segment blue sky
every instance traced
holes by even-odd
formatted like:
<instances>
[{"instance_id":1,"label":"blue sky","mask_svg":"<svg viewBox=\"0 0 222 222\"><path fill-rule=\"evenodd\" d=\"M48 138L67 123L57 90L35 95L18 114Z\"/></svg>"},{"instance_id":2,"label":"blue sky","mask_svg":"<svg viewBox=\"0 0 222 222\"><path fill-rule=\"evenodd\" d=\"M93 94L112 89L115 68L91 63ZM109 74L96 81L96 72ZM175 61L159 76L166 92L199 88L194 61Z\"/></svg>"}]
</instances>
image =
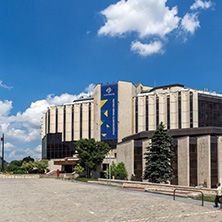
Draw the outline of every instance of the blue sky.
<instances>
[{"instance_id":1,"label":"blue sky","mask_svg":"<svg viewBox=\"0 0 222 222\"><path fill-rule=\"evenodd\" d=\"M188 87L202 89L207 88L218 93L222 93L221 82L222 58L222 1L214 0L133 0L123 1L86 0L82 1L72 0L25 0L21 1L15 0L0 1L0 130L0 134L5 133L5 154L6 160L21 159L25 156L31 155L35 158L40 158L41 149L40 126L40 121L42 114L49 105L57 105L69 102L81 95L86 95L92 91L95 84L124 80L136 83L141 82L145 85L152 86L158 86L177 83L183 84Z\"/></svg>"}]
</instances>

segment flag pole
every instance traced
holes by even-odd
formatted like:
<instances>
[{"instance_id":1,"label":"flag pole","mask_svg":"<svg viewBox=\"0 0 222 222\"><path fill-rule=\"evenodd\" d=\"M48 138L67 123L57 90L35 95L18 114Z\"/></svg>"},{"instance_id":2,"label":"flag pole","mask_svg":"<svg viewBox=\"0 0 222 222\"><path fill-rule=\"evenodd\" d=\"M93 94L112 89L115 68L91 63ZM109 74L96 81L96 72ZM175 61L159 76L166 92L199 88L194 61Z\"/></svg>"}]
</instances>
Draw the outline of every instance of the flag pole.
<instances>
[{"instance_id":1,"label":"flag pole","mask_svg":"<svg viewBox=\"0 0 222 222\"><path fill-rule=\"evenodd\" d=\"M4 134L2 134L2 139L1 137L2 143L2 172L4 172Z\"/></svg>"}]
</instances>

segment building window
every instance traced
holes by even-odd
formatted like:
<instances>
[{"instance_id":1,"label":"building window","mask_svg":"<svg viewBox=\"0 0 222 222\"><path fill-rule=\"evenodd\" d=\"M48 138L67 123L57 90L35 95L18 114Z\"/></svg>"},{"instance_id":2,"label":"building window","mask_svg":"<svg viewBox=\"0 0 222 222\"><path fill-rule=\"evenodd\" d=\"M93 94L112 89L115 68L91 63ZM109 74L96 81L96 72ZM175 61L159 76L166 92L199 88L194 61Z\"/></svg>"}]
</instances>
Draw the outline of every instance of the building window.
<instances>
[{"instance_id":1,"label":"building window","mask_svg":"<svg viewBox=\"0 0 222 222\"><path fill-rule=\"evenodd\" d=\"M82 137L82 104L80 104L80 140Z\"/></svg>"},{"instance_id":2,"label":"building window","mask_svg":"<svg viewBox=\"0 0 222 222\"><path fill-rule=\"evenodd\" d=\"M160 97L156 96L156 126L160 125L159 124L159 98Z\"/></svg>"},{"instance_id":3,"label":"building window","mask_svg":"<svg viewBox=\"0 0 222 222\"><path fill-rule=\"evenodd\" d=\"M48 109L48 133L50 133L50 109Z\"/></svg>"},{"instance_id":4,"label":"building window","mask_svg":"<svg viewBox=\"0 0 222 222\"><path fill-rule=\"evenodd\" d=\"M211 139L211 186L214 187L215 187L215 186L218 182L218 159L217 157L218 153L217 138L216 136L212 136Z\"/></svg>"},{"instance_id":5,"label":"building window","mask_svg":"<svg viewBox=\"0 0 222 222\"><path fill-rule=\"evenodd\" d=\"M136 177L137 182L142 180L142 160L143 162L142 155L142 142L140 141L134 141L134 173Z\"/></svg>"},{"instance_id":6,"label":"building window","mask_svg":"<svg viewBox=\"0 0 222 222\"><path fill-rule=\"evenodd\" d=\"M56 126L56 134L58 131L58 108L56 106L56 124L55 122Z\"/></svg>"},{"instance_id":7,"label":"building window","mask_svg":"<svg viewBox=\"0 0 222 222\"><path fill-rule=\"evenodd\" d=\"M66 106L64 106L64 111L63 115L64 119L63 120L63 132L64 142L66 139Z\"/></svg>"},{"instance_id":8,"label":"building window","mask_svg":"<svg viewBox=\"0 0 222 222\"><path fill-rule=\"evenodd\" d=\"M71 122L72 129L72 142L74 139L74 105L72 105L72 121L71 119L72 123Z\"/></svg>"},{"instance_id":9,"label":"building window","mask_svg":"<svg viewBox=\"0 0 222 222\"><path fill-rule=\"evenodd\" d=\"M190 164L190 186L197 186L197 138L195 137L190 137L189 148Z\"/></svg>"},{"instance_id":10,"label":"building window","mask_svg":"<svg viewBox=\"0 0 222 222\"><path fill-rule=\"evenodd\" d=\"M136 97L135 104L135 132L138 133L138 97Z\"/></svg>"},{"instance_id":11,"label":"building window","mask_svg":"<svg viewBox=\"0 0 222 222\"><path fill-rule=\"evenodd\" d=\"M178 92L178 127L180 130L181 126L181 92Z\"/></svg>"},{"instance_id":12,"label":"building window","mask_svg":"<svg viewBox=\"0 0 222 222\"><path fill-rule=\"evenodd\" d=\"M190 92L190 128L193 128L193 92Z\"/></svg>"},{"instance_id":13,"label":"building window","mask_svg":"<svg viewBox=\"0 0 222 222\"><path fill-rule=\"evenodd\" d=\"M149 125L148 127L149 123L149 116L148 118L149 112L149 103L148 96L146 96L146 131L150 130L149 129Z\"/></svg>"},{"instance_id":14,"label":"building window","mask_svg":"<svg viewBox=\"0 0 222 222\"><path fill-rule=\"evenodd\" d=\"M88 137L90 140L91 136L91 103L89 103L89 119L88 117L89 121L88 123L89 127Z\"/></svg>"},{"instance_id":15,"label":"building window","mask_svg":"<svg viewBox=\"0 0 222 222\"><path fill-rule=\"evenodd\" d=\"M170 97L168 94L167 99L167 129L170 129Z\"/></svg>"},{"instance_id":16,"label":"building window","mask_svg":"<svg viewBox=\"0 0 222 222\"><path fill-rule=\"evenodd\" d=\"M172 165L175 178L171 181L171 184L178 185L178 166L177 155L178 145L178 141L177 139L173 139L173 144L175 155L172 162Z\"/></svg>"}]
</instances>

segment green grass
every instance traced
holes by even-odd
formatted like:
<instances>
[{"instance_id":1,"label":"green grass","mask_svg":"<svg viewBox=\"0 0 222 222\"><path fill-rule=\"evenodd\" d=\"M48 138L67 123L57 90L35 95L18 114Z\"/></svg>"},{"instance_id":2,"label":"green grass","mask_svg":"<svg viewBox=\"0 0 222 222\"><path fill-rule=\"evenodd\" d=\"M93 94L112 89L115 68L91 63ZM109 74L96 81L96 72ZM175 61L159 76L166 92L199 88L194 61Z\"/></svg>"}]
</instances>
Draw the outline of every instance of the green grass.
<instances>
[{"instance_id":1,"label":"green grass","mask_svg":"<svg viewBox=\"0 0 222 222\"><path fill-rule=\"evenodd\" d=\"M215 198L214 196L204 196L204 201L207 201L214 202ZM194 199L202 200L202 197L201 196Z\"/></svg>"}]
</instances>

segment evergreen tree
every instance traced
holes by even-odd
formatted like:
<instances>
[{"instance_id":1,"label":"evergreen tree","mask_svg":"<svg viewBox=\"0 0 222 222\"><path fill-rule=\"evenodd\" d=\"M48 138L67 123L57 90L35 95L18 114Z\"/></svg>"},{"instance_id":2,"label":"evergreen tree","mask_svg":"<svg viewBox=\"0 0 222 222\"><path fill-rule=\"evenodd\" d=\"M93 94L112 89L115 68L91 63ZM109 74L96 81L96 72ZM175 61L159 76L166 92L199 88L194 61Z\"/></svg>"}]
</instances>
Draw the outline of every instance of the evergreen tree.
<instances>
[{"instance_id":1,"label":"evergreen tree","mask_svg":"<svg viewBox=\"0 0 222 222\"><path fill-rule=\"evenodd\" d=\"M172 137L169 135L162 122L157 126L156 132L155 130L153 137L152 135L151 140L151 141L150 145L146 148L147 152L145 154L144 152L146 163L144 174L144 179L146 179L151 182L156 183L167 182L173 179L174 177L173 169L172 165L173 159L175 155L173 146L172 141Z\"/></svg>"}]
</instances>

